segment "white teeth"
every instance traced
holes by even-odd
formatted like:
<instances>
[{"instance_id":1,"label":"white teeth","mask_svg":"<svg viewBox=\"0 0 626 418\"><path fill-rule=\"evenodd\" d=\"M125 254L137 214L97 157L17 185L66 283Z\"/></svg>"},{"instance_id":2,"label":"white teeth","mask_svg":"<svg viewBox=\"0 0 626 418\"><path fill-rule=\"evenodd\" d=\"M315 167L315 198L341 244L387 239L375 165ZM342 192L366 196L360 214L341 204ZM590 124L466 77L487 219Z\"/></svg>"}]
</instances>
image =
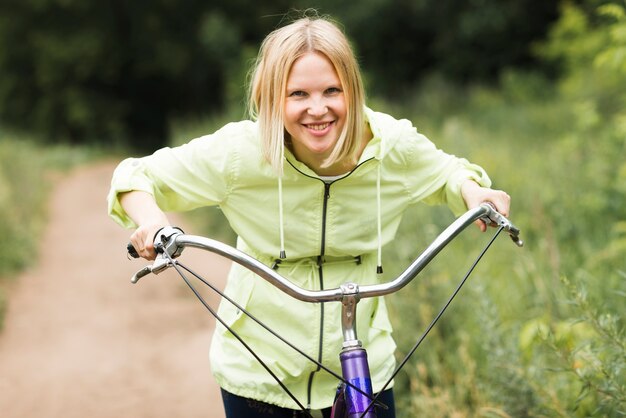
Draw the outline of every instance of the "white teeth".
<instances>
[{"instance_id":1,"label":"white teeth","mask_svg":"<svg viewBox=\"0 0 626 418\"><path fill-rule=\"evenodd\" d=\"M311 125L312 124L307 125L308 128L313 130L320 131L325 129L331 124L329 123L323 123L325 124Z\"/></svg>"}]
</instances>

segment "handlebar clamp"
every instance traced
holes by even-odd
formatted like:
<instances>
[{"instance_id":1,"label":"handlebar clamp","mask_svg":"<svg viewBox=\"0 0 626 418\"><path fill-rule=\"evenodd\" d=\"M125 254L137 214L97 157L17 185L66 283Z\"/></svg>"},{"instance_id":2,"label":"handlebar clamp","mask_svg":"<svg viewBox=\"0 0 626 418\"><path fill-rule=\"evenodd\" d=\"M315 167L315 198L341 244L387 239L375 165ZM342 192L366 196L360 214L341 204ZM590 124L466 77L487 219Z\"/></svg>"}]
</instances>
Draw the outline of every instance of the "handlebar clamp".
<instances>
[{"instance_id":1,"label":"handlebar clamp","mask_svg":"<svg viewBox=\"0 0 626 418\"><path fill-rule=\"evenodd\" d=\"M176 244L174 237L185 233L180 227L167 226L158 230L153 239L155 251L158 253L156 260L149 266L145 267L136 273L131 279L131 283L136 283L142 277L150 273L157 274L164 270L171 265L170 259L176 258L182 253L183 247ZM134 258L140 257L131 243L129 243L127 247L128 255Z\"/></svg>"},{"instance_id":2,"label":"handlebar clamp","mask_svg":"<svg viewBox=\"0 0 626 418\"><path fill-rule=\"evenodd\" d=\"M171 258L175 258L179 256L182 252L183 248L175 244L175 240L171 238L177 235L184 234L184 232L181 228L172 226L167 226L158 230L155 235L153 240L155 249L158 253L166 252Z\"/></svg>"}]
</instances>

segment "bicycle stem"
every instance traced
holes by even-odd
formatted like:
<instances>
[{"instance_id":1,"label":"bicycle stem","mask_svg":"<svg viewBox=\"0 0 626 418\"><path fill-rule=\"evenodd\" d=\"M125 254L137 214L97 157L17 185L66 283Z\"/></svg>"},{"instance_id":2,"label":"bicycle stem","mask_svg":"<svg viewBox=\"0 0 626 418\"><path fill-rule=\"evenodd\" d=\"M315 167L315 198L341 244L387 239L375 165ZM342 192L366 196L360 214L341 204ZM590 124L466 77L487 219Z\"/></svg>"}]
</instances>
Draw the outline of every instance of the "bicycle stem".
<instances>
[{"instance_id":1,"label":"bicycle stem","mask_svg":"<svg viewBox=\"0 0 626 418\"><path fill-rule=\"evenodd\" d=\"M344 340L343 345L343 350L354 348L358 348L362 346L361 342L357 339L356 324L356 310L358 302L360 298L358 293L359 285L352 283L346 283L340 287L343 293L342 306L342 331Z\"/></svg>"}]
</instances>

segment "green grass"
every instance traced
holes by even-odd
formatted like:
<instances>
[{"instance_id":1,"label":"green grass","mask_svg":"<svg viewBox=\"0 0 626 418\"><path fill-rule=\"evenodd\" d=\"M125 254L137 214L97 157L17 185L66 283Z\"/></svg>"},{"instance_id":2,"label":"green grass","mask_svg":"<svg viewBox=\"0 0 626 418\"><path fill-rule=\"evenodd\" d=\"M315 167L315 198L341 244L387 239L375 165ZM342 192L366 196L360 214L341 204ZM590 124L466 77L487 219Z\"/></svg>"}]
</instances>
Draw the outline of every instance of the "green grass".
<instances>
[{"instance_id":1,"label":"green grass","mask_svg":"<svg viewBox=\"0 0 626 418\"><path fill-rule=\"evenodd\" d=\"M101 153L93 149L77 148L66 146L52 146L44 147L35 141L27 138L5 135L0 138L0 226L5 244L0 252L0 329L2 324L7 300L6 289L13 282L13 278L37 259L38 241L46 221L46 204L53 176L79 164L90 160Z\"/></svg>"},{"instance_id":2,"label":"green grass","mask_svg":"<svg viewBox=\"0 0 626 418\"><path fill-rule=\"evenodd\" d=\"M624 167L626 129L614 115L596 113L593 99L573 100L550 85L523 93L526 86L543 84L532 76L514 75L505 81L500 91L481 87L455 90L435 80L425 85L406 103L392 108L412 120L442 148L486 167L496 187L506 190L513 198L512 220L521 228L526 245L521 251L503 237L487 255L435 331L429 336L396 385L404 416L457 417L542 416L550 417L623 416L626 409L624 310L626 290L623 255L626 248ZM406 351L436 313L487 239L471 229L439 257L418 282L390 300L400 348ZM444 209L417 208L405 218L401 235L385 253L396 265L405 266L429 240L452 219Z\"/></svg>"}]
</instances>

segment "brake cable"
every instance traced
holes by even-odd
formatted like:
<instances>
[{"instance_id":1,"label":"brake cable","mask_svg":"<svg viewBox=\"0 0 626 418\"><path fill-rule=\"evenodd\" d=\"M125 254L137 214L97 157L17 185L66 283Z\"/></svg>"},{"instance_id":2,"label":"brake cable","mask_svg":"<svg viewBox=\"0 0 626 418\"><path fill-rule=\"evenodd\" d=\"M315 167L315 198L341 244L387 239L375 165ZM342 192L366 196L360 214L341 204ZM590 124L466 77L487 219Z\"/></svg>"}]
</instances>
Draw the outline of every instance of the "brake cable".
<instances>
[{"instance_id":1,"label":"brake cable","mask_svg":"<svg viewBox=\"0 0 626 418\"><path fill-rule=\"evenodd\" d=\"M362 389L347 381L343 377L309 355L294 345L271 328L227 295L197 273L177 260L176 261L165 251L160 248L158 252L162 253L191 290L197 298L210 313L217 320L225 327L262 366L298 406L305 413L312 418L308 411L295 397L292 393L267 365L243 339L240 335L229 326L225 322L208 303L191 283L186 276L180 269L182 268L230 303L268 332L308 360L315 364L328 373L343 383L367 397L374 402L371 395L366 394ZM163 243L156 246L162 247Z\"/></svg>"},{"instance_id":2,"label":"brake cable","mask_svg":"<svg viewBox=\"0 0 626 418\"><path fill-rule=\"evenodd\" d=\"M412 356L445 312L466 282L471 274L482 258L505 227L500 226L494 235L472 264L459 284L435 317L399 365L385 384L362 414L361 418L367 413L376 402L378 398L385 390Z\"/></svg>"},{"instance_id":3,"label":"brake cable","mask_svg":"<svg viewBox=\"0 0 626 418\"><path fill-rule=\"evenodd\" d=\"M193 293L214 318L228 330L259 363L308 417L313 418L310 413L258 355L254 351L217 313L208 303L191 283L181 268L185 270L222 297L267 331L301 355L327 372L345 384L366 395L358 388L349 383L341 376L308 355L281 336L228 296L202 277L183 264L174 259L165 251L160 251L168 260ZM459 284L435 317L394 371L390 377L362 414L362 418L378 402L378 398L387 388L400 371L406 364L437 323L464 285L475 268L504 228L500 226L494 235L474 261Z\"/></svg>"}]
</instances>

